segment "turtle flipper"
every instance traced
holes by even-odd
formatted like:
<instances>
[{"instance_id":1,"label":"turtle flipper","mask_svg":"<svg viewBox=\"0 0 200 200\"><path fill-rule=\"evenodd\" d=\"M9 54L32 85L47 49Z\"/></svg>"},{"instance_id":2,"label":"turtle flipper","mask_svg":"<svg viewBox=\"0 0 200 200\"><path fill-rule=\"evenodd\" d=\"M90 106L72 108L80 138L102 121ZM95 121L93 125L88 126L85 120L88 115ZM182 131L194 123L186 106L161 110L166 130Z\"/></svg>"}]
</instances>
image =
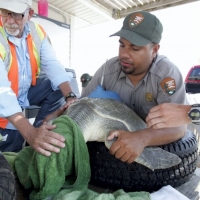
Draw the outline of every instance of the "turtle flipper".
<instances>
[{"instance_id":1,"label":"turtle flipper","mask_svg":"<svg viewBox=\"0 0 200 200\"><path fill-rule=\"evenodd\" d=\"M137 162L151 169L151 170L158 169L164 169L169 168L178 164L181 162L181 159L176 155L172 153L166 151L158 147L147 147L149 148L145 148L142 153L138 158L136 158L135 162Z\"/></svg>"}]
</instances>

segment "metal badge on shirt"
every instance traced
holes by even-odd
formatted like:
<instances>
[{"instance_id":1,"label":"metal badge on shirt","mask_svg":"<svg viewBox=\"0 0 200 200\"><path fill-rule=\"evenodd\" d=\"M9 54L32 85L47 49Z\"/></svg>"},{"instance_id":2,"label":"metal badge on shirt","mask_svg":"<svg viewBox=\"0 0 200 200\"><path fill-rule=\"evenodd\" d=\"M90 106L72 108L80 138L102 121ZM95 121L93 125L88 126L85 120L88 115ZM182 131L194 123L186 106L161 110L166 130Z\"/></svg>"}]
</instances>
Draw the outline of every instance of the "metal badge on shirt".
<instances>
[{"instance_id":1,"label":"metal badge on shirt","mask_svg":"<svg viewBox=\"0 0 200 200\"><path fill-rule=\"evenodd\" d=\"M153 98L153 94L151 93L145 93L145 99L150 102L152 102Z\"/></svg>"},{"instance_id":2,"label":"metal badge on shirt","mask_svg":"<svg viewBox=\"0 0 200 200\"><path fill-rule=\"evenodd\" d=\"M160 84L164 92L170 95L174 94L176 90L176 83L174 79L170 77L165 77L167 78L164 78Z\"/></svg>"}]
</instances>

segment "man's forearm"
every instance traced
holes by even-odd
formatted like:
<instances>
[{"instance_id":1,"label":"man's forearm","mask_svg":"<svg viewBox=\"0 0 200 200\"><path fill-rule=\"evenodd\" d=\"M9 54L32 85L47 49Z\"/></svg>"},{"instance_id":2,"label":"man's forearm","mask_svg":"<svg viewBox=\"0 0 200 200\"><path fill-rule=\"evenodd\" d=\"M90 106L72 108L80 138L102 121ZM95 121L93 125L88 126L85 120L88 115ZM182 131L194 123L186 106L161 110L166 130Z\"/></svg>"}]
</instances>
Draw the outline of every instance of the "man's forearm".
<instances>
[{"instance_id":1,"label":"man's forearm","mask_svg":"<svg viewBox=\"0 0 200 200\"><path fill-rule=\"evenodd\" d=\"M168 144L178 140L178 139L182 139L180 138L184 137L186 129L186 126L179 126L181 127L172 128L154 129L150 128L139 131L140 132L141 132L143 139L144 137L145 146L154 146Z\"/></svg>"},{"instance_id":2,"label":"man's forearm","mask_svg":"<svg viewBox=\"0 0 200 200\"><path fill-rule=\"evenodd\" d=\"M64 98L69 92L73 92L70 86L69 82L66 82L62 83L59 85L60 89L62 91Z\"/></svg>"}]
</instances>

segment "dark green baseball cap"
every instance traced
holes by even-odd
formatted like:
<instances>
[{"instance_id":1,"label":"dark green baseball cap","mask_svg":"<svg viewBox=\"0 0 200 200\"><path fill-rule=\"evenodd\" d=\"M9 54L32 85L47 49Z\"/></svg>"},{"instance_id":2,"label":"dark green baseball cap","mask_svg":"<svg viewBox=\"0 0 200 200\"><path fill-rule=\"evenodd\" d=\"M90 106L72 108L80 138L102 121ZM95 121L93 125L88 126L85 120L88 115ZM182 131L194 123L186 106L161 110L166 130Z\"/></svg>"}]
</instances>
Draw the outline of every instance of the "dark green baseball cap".
<instances>
[{"instance_id":1,"label":"dark green baseball cap","mask_svg":"<svg viewBox=\"0 0 200 200\"><path fill-rule=\"evenodd\" d=\"M81 77L82 78L80 78L82 83L82 87L86 87L88 83L89 83L92 78L93 77L88 74L88 73L84 73Z\"/></svg>"},{"instance_id":2,"label":"dark green baseball cap","mask_svg":"<svg viewBox=\"0 0 200 200\"><path fill-rule=\"evenodd\" d=\"M137 46L144 46L150 43L154 43L158 44L160 42L162 35L163 28L161 23L158 18L154 15L148 12L143 11L139 11L130 14L124 19L123 26L121 30L110 36L119 36L127 40L133 44Z\"/></svg>"}]
</instances>

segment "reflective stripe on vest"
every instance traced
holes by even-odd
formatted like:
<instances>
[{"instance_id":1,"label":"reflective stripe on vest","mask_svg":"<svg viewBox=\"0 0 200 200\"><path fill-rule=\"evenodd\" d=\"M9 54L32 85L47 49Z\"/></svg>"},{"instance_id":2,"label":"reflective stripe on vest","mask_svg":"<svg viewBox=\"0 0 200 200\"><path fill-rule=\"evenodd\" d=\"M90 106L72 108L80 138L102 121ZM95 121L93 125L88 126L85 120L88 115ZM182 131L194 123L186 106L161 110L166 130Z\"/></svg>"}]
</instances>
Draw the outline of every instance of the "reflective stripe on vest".
<instances>
[{"instance_id":1,"label":"reflective stripe on vest","mask_svg":"<svg viewBox=\"0 0 200 200\"><path fill-rule=\"evenodd\" d=\"M3 28L1 24L0 25L0 56L4 62L6 69L8 72L8 79L11 83L11 87L14 93L18 96L18 67L17 56L15 46L14 44L7 40L6 35ZM36 83L36 77L39 75L40 71L40 51L42 40L46 37L46 33L44 31L41 26L30 21L28 22L30 29L31 33L27 35L26 42L27 40L28 51L30 56L30 60L32 75L32 85L34 86ZM8 122L8 120L4 118L0 118L0 126L1 128L5 128Z\"/></svg>"}]
</instances>

